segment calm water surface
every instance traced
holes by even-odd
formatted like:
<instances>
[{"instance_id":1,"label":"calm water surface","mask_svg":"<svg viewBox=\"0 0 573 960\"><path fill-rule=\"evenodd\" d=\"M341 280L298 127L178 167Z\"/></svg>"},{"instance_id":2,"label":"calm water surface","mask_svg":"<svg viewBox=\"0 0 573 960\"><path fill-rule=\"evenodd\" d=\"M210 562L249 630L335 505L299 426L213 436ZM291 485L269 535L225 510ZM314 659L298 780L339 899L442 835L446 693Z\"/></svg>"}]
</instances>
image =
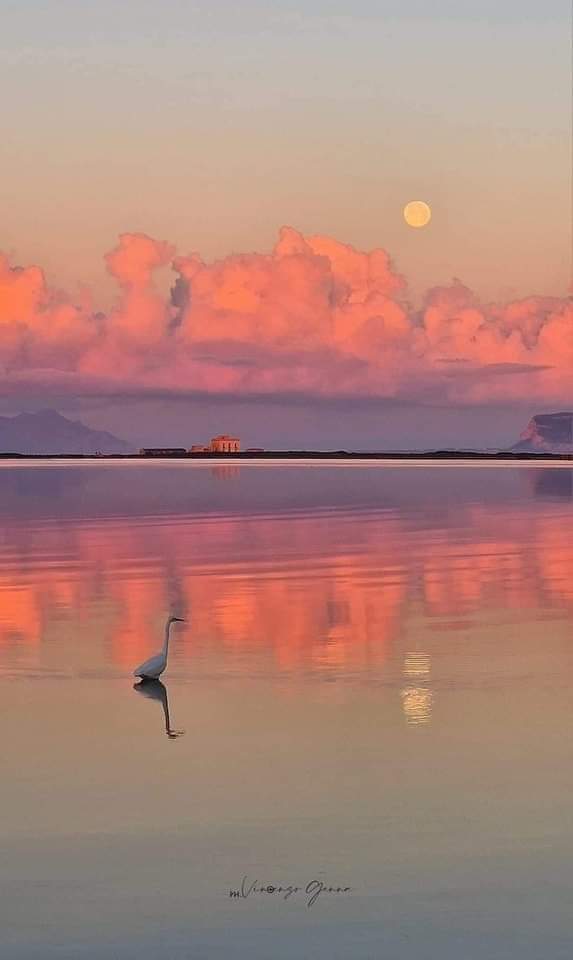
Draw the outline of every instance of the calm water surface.
<instances>
[{"instance_id":1,"label":"calm water surface","mask_svg":"<svg viewBox=\"0 0 573 960\"><path fill-rule=\"evenodd\" d=\"M0 957L21 960L98 958L385 960L555 960L573 955L572 725L573 607L572 476L571 469L461 465L9 464L0 465L0 708L3 712L2 769ZM133 688L132 667L159 648L165 616L171 611L187 619L175 628L165 684L143 692ZM321 894L310 908L303 888L314 880L350 891ZM245 877L258 888L245 898L229 897ZM257 891L268 884L300 887L291 896Z\"/></svg>"}]
</instances>

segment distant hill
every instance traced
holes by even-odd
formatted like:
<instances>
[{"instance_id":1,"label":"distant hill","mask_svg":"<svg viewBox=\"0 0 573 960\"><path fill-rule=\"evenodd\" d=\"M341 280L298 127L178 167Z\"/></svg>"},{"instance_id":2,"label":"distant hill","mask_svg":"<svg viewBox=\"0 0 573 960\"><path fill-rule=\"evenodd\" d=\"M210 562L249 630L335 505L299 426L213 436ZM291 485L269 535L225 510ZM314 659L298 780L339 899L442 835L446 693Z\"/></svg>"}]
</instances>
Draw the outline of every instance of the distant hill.
<instances>
[{"instance_id":1,"label":"distant hill","mask_svg":"<svg viewBox=\"0 0 573 960\"><path fill-rule=\"evenodd\" d=\"M517 453L534 453L573 454L573 412L557 412L559 413L541 414L532 417L525 431L521 434L519 442L512 447L511 451Z\"/></svg>"},{"instance_id":2,"label":"distant hill","mask_svg":"<svg viewBox=\"0 0 573 960\"><path fill-rule=\"evenodd\" d=\"M0 453L13 453L43 455L50 454L94 454L98 452L105 454L125 454L133 452L133 447L109 433L92 429L77 420L70 420L53 410L44 410L34 413L23 413L13 417L0 417Z\"/></svg>"}]
</instances>

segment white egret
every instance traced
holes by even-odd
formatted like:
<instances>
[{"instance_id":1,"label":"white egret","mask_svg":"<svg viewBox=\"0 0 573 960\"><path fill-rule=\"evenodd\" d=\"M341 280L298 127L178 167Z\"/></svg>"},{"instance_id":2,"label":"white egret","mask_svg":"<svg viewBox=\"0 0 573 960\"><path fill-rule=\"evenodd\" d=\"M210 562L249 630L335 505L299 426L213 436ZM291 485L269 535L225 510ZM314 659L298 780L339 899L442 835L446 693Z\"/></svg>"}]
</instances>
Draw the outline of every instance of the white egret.
<instances>
[{"instance_id":1,"label":"white egret","mask_svg":"<svg viewBox=\"0 0 573 960\"><path fill-rule=\"evenodd\" d=\"M157 680L166 668L167 664L170 630L172 623L185 621L181 618L170 616L167 620L165 627L165 637L163 647L161 652L151 657L135 669L133 675L139 677L143 680Z\"/></svg>"}]
</instances>

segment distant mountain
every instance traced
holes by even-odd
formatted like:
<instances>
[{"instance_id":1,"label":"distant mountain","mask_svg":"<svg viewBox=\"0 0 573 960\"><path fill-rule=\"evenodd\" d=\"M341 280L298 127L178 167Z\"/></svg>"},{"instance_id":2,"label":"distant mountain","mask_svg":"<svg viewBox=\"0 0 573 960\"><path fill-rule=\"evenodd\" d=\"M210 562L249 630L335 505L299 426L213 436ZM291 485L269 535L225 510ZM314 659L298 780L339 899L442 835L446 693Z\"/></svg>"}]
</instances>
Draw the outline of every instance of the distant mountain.
<instances>
[{"instance_id":1,"label":"distant mountain","mask_svg":"<svg viewBox=\"0 0 573 960\"><path fill-rule=\"evenodd\" d=\"M511 448L511 452L522 453L534 453L573 454L573 412L557 412L559 413L540 414L533 417L530 421L527 428L520 436L520 441Z\"/></svg>"},{"instance_id":2,"label":"distant mountain","mask_svg":"<svg viewBox=\"0 0 573 960\"><path fill-rule=\"evenodd\" d=\"M0 417L0 453L15 453L40 455L51 454L94 454L98 452L105 454L126 454L134 451L128 444L109 433L92 429L75 420L70 420L53 410L44 410L34 413L23 413L13 417Z\"/></svg>"}]
</instances>

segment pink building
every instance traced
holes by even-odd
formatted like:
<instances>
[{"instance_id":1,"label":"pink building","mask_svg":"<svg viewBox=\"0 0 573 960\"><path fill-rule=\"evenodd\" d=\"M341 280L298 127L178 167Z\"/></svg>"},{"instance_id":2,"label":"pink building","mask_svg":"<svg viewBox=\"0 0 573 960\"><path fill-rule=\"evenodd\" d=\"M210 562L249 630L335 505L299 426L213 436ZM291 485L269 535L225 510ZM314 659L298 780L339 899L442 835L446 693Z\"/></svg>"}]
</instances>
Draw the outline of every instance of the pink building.
<instances>
[{"instance_id":1,"label":"pink building","mask_svg":"<svg viewBox=\"0 0 573 960\"><path fill-rule=\"evenodd\" d=\"M209 446L210 452L223 453L236 453L240 452L240 439L227 435L219 435L212 439Z\"/></svg>"}]
</instances>

